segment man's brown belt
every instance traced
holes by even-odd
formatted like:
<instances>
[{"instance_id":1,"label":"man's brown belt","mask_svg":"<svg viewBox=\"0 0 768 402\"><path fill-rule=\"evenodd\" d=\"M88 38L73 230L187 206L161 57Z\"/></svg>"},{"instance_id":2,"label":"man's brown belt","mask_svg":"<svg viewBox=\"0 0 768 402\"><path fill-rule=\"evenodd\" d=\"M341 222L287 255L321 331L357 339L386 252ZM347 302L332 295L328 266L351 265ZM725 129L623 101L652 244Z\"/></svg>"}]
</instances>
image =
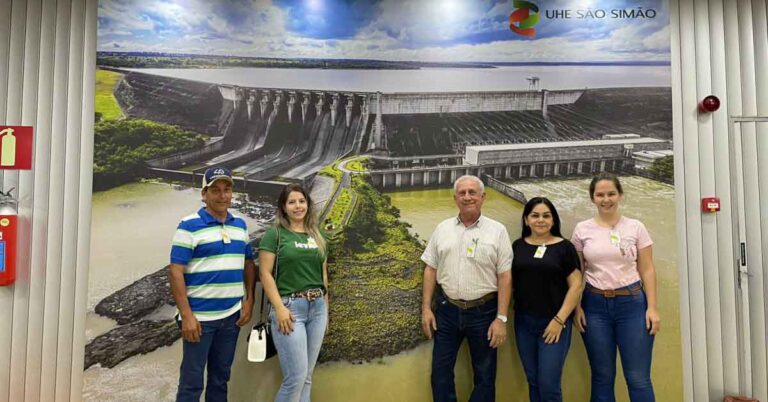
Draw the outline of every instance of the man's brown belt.
<instances>
[{"instance_id":1,"label":"man's brown belt","mask_svg":"<svg viewBox=\"0 0 768 402\"><path fill-rule=\"evenodd\" d=\"M612 298L618 296L628 296L640 294L643 287L639 284L626 288L617 289L615 290L611 289L605 290L599 289L587 284L586 286L587 290L593 293L601 295L607 298Z\"/></svg>"},{"instance_id":2,"label":"man's brown belt","mask_svg":"<svg viewBox=\"0 0 768 402\"><path fill-rule=\"evenodd\" d=\"M443 293L443 295L448 302L462 309L467 309L477 307L482 305L489 301L494 300L497 296L497 292L493 292L483 296L480 298L472 300L460 300L452 299Z\"/></svg>"}]
</instances>

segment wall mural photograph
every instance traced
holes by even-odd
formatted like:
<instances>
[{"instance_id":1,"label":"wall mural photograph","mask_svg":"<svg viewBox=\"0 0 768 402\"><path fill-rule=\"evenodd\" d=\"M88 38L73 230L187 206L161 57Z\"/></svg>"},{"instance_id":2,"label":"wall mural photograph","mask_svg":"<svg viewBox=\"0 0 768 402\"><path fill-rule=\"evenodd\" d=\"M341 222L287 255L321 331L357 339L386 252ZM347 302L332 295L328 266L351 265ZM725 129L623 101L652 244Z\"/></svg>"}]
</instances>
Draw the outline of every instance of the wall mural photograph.
<instances>
[{"instance_id":1,"label":"wall mural photograph","mask_svg":"<svg viewBox=\"0 0 768 402\"><path fill-rule=\"evenodd\" d=\"M587 189L592 175L604 171L618 174L623 184L622 214L642 221L652 236L659 308L663 324L654 344L652 378L658 401L682 400L682 374L674 207L669 12L665 1L327 0L99 0L93 212L84 398L93 401L174 401L182 350L168 278L170 245L180 219L201 208L201 175L210 166L225 166L233 171L235 194L232 210L245 218L254 247L275 218L277 195L286 183L298 183L309 189L329 244L328 264L331 294L329 325L312 382L313 401L431 401L430 379L432 344L421 331L422 251L438 223L458 213L451 184L463 174L477 175L485 182L487 193L482 214L504 224L512 240L520 238L522 206L532 197L547 196L557 207L567 239L577 223L596 215ZM246 361L246 326L242 328L228 389L231 401L272 401L282 379L278 359L256 364ZM525 400L529 392L509 320L509 339L498 351L497 400ZM563 374L564 400L587 401L590 390L590 369L581 335L575 330ZM466 401L473 386L469 350L463 345L456 368L458 399ZM620 373L615 384L619 400L628 401L625 381Z\"/></svg>"}]
</instances>

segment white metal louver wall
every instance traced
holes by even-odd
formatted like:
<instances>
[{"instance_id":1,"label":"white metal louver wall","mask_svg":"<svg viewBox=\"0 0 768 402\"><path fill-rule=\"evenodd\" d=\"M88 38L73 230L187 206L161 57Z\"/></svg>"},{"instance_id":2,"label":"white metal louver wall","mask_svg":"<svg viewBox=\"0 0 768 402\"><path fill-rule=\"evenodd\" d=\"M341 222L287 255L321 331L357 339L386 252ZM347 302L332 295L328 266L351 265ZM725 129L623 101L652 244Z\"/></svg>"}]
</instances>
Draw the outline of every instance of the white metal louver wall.
<instances>
[{"instance_id":1,"label":"white metal louver wall","mask_svg":"<svg viewBox=\"0 0 768 402\"><path fill-rule=\"evenodd\" d=\"M685 401L722 401L722 395L748 393L762 401L768 400L766 368L766 297L768 293L768 258L762 258L768 246L768 123L740 122L741 117L768 116L768 38L765 0L671 0L673 113L675 144L675 170L681 305L681 318ZM722 102L720 110L709 115L698 115L697 102L709 93L718 96ZM701 214L700 199L708 196L719 196L722 202L722 211L716 214ZM746 259L742 268L739 244L745 242Z\"/></svg>"},{"instance_id":2,"label":"white metal louver wall","mask_svg":"<svg viewBox=\"0 0 768 402\"><path fill-rule=\"evenodd\" d=\"M94 108L94 91L97 0L1 0L0 5L0 124L35 126L33 170L0 172L0 183L3 190L13 188L19 199L19 243L28 246L19 250L17 283L13 286L0 288L0 401L65 401L81 399L85 309L87 293L87 271L89 256Z\"/></svg>"},{"instance_id":3,"label":"white metal louver wall","mask_svg":"<svg viewBox=\"0 0 768 402\"><path fill-rule=\"evenodd\" d=\"M730 116L768 116L768 38L765 0L670 0L671 18L674 126L675 134L678 232L685 401L720 401L723 394L745 391L768 402L766 386L766 296L768 292L768 258L763 258L763 251L768 249L768 123L735 122ZM3 190L15 187L20 200L19 211L24 223L20 236L30 247L20 257L19 277L16 286L0 288L0 401L76 401L81 399L83 335L86 300L91 188L93 104L97 0L1 0L0 5L0 124L36 126L34 170L2 173L0 183ZM696 102L711 92L723 101L720 111L708 116L698 116ZM700 214L700 197L718 195L723 202L723 211L714 215ZM747 241L747 274L737 274L738 245L742 239ZM738 284L740 276L748 285L743 304ZM749 326L742 335L739 330L741 312ZM738 173L744 174L739 188Z\"/></svg>"}]
</instances>

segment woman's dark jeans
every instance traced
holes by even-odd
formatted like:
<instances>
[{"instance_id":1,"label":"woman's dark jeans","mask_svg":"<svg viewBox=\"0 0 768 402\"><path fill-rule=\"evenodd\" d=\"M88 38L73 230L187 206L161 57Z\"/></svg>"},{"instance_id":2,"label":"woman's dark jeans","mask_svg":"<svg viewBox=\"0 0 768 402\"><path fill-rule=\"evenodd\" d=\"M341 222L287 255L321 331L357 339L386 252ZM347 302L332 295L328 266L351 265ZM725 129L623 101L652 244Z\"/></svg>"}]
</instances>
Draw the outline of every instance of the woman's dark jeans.
<instances>
[{"instance_id":1,"label":"woman's dark jeans","mask_svg":"<svg viewBox=\"0 0 768 402\"><path fill-rule=\"evenodd\" d=\"M544 331L552 319L515 312L515 333L518 352L526 375L529 388L529 401L534 402L562 402L561 381L563 368L570 345L571 340L572 324L571 320L566 321L566 325L561 332L559 342L552 344L545 344L543 336Z\"/></svg>"},{"instance_id":2,"label":"woman's dark jeans","mask_svg":"<svg viewBox=\"0 0 768 402\"><path fill-rule=\"evenodd\" d=\"M587 290L583 293L582 304L586 318L586 330L583 336L592 372L591 391L591 402L615 402L614 386L616 373L616 356L618 348L631 402L651 402L655 400L650 374L654 336L651 336L646 328L646 318L647 302L645 293L641 290L637 295L608 297ZM638 285L633 284L621 289L625 289Z\"/></svg>"}]
</instances>

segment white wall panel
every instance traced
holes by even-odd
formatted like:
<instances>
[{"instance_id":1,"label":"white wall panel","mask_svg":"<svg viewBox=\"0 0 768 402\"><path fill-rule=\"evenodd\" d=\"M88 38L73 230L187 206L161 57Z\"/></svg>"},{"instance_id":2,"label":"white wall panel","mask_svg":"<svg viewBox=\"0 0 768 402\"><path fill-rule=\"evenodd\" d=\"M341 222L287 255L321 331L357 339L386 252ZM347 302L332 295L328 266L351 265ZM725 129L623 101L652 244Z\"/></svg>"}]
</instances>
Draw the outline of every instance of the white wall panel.
<instances>
[{"instance_id":1,"label":"white wall panel","mask_svg":"<svg viewBox=\"0 0 768 402\"><path fill-rule=\"evenodd\" d=\"M78 224L80 177L80 139L82 135L82 127L83 83L84 60L82 56L84 48L84 29L85 1L73 1L71 10L70 53L67 122L64 176L63 230L61 268L61 292L59 308L59 325L56 363L56 384L55 401L68 401L70 396L70 382L72 366L74 317L75 311L76 264ZM91 114L90 119L95 119ZM90 102L95 101L91 97Z\"/></svg>"},{"instance_id":2,"label":"white wall panel","mask_svg":"<svg viewBox=\"0 0 768 402\"><path fill-rule=\"evenodd\" d=\"M677 234L678 254L679 290L680 294L681 350L684 364L683 377L683 394L686 402L691 402L693 391L693 373L687 363L692 361L693 355L690 326L684 324L691 322L690 297L688 275L688 254L679 250L687 250L687 238L685 230L679 230L681 222L680 216L685 214L685 194L678 185L675 192ZM677 154L674 160L674 173L675 183L683 183L684 173L684 158L681 154L684 147L682 135L683 116L677 111L682 110L682 93L679 89L682 76L680 23L680 3L673 0L670 5L670 19L671 59L672 100L673 114L672 118L673 128L673 148Z\"/></svg>"},{"instance_id":3,"label":"white wall panel","mask_svg":"<svg viewBox=\"0 0 768 402\"><path fill-rule=\"evenodd\" d=\"M0 122L9 122L7 111L7 102L10 96L8 84L9 80L9 76L11 28L11 21L12 9L9 4L3 3L0 7L0 55L7 56L0 59L0 95L5 95L0 97ZM0 322L10 324L0 326L0 339L10 339L11 335L13 320L13 288L8 288L0 287L0 304L6 307L0 310ZM10 360L11 342L0 343L0 398L9 395L10 379ZM0 187L4 180L4 175L0 174Z\"/></svg>"},{"instance_id":4,"label":"white wall panel","mask_svg":"<svg viewBox=\"0 0 768 402\"><path fill-rule=\"evenodd\" d=\"M2 189L18 188L21 218L28 226L21 234L32 246L21 260L17 285L0 289L0 323L0 338L12 341L0 344L0 400L19 401L79 400L81 394L83 342L89 241L94 75L96 36L96 0L7 0L0 2L0 123L36 125L34 170L25 173L3 172ZM690 401L719 401L724 393L739 393L737 327L738 294L735 281L733 241L738 233L731 205L734 165L724 150L728 148L728 116L768 115L768 41L765 0L671 0L672 63L678 227L685 400ZM760 161L745 169L747 209L768 217L768 159L756 157L768 154L768 134L765 124L743 124L740 148ZM768 274L749 279L761 292L750 292L750 310L758 318L749 333L747 349L764 358L753 361L749 380L742 382L758 395L765 395L766 329ZM768 249L768 225L763 218L746 227L752 245L748 264L767 269L762 251ZM724 100L720 112L702 117L696 111L696 101L711 92ZM698 209L701 196L718 195L723 201L723 210L715 216L702 216Z\"/></svg>"},{"instance_id":5,"label":"white wall panel","mask_svg":"<svg viewBox=\"0 0 768 402\"><path fill-rule=\"evenodd\" d=\"M19 125L23 124L21 119L23 99L23 71L27 1L14 1L11 7L10 50L8 59L8 90L5 123L11 125ZM29 283L29 276L27 272L17 267L17 282L7 295L12 298L12 302L6 305L12 306L10 347L10 374L7 380L11 398L18 394L19 390L17 384L20 373L24 374L26 363L22 349L26 349ZM14 195L18 196L22 190L19 185L18 177L19 173L15 171L3 171L3 186L4 192L14 188ZM19 214L18 222L19 226L28 222L30 217ZM19 199L19 209L24 208L23 201Z\"/></svg>"},{"instance_id":6,"label":"white wall panel","mask_svg":"<svg viewBox=\"0 0 768 402\"><path fill-rule=\"evenodd\" d=\"M720 280L718 268L717 229L717 216L712 214L699 215L702 243L702 267L704 279L704 303L705 313L708 387L711 394L722 394L724 385L721 320ZM694 4L695 22L696 92L695 101L713 93L712 88L712 77L711 36L708 3L699 1ZM712 114L698 119L699 161L714 161L714 123ZM714 163L701 163L699 167L699 190L703 196L715 195L715 176Z\"/></svg>"},{"instance_id":7,"label":"white wall panel","mask_svg":"<svg viewBox=\"0 0 768 402\"><path fill-rule=\"evenodd\" d=\"M54 53L54 79L52 129L50 158L48 204L48 225L45 264L45 308L43 324L43 354L49 361L57 354L58 340L60 288L61 284L61 271L58 267L61 260L63 214L64 174L64 167L66 136L69 63L69 45L71 5L69 0L58 0L57 5L56 38ZM56 385L55 381L48 381L41 384L41 400L52 401ZM56 378L56 364L48 364L43 366L41 378Z\"/></svg>"},{"instance_id":8,"label":"white wall panel","mask_svg":"<svg viewBox=\"0 0 768 402\"><path fill-rule=\"evenodd\" d=\"M707 346L707 329L704 291L700 290L705 288L703 264L701 219L697 199L683 199L683 206L678 203L677 221L678 231L684 227L684 241L679 241L678 254L686 254L687 269L681 272L680 287L684 286L690 290L686 292L689 321L688 346L693 352L693 358L702 360L706 363L690 366L691 384L684 387L693 394L686 397L696 401L709 401L709 388L703 385L708 383ZM676 190L685 194L700 193L700 174L698 121L696 116L697 94L696 41L696 22L693 1L681 1L679 5L679 13L677 21L679 25L679 57L683 60L680 66L685 66L678 76L673 75L673 93L676 85L680 85L680 102L673 111L681 117L680 131L675 132L676 170L681 170L686 180L676 181ZM685 323L682 317L680 322Z\"/></svg>"},{"instance_id":9,"label":"white wall panel","mask_svg":"<svg viewBox=\"0 0 768 402\"><path fill-rule=\"evenodd\" d=\"M671 0L673 115L673 126L675 138L678 241L681 296L681 321L684 365L685 401L721 401L725 394L752 393L756 396L766 399L766 322L768 278L764 251L768 250L768 220L755 218L768 215L768 133L761 132L767 124L743 123L729 136L730 116L766 116L768 110L759 108L768 96L768 82L765 72L768 61L768 37L766 33L765 0ZM735 248L740 237L749 239L748 265L750 269L749 286L759 288L748 293L750 314L745 336L739 336L740 297L736 260L739 256ZM696 102L709 94L717 95L722 102L720 111L703 116L696 111ZM715 215L700 213L699 202L704 196L718 196L722 202L722 211ZM736 184L743 178L744 197L739 200ZM740 200L744 205L745 219L740 219L739 205L730 202ZM738 149L742 158L735 162L729 149Z\"/></svg>"},{"instance_id":10,"label":"white wall panel","mask_svg":"<svg viewBox=\"0 0 768 402\"><path fill-rule=\"evenodd\" d=\"M722 352L721 362L723 379L722 388L723 393L737 392L739 388L738 344L737 285L736 275L733 265L735 259L733 247L734 241L730 220L732 213L731 203L724 201L721 205L721 212L714 217L716 221L711 227L715 230L716 242L707 246L717 249L717 258L712 269L717 272L720 319L714 324L719 326ZM718 194L724 200L730 200L731 172L728 153L722 151L729 149L728 137L729 121L727 114L721 113L712 115L712 139L713 147L714 191L709 194ZM709 28L711 60L726 61L726 42L723 0L712 0L709 5ZM727 62L711 63L712 79L711 93L719 96L722 102L721 107L726 112L730 106L728 97Z\"/></svg>"},{"instance_id":11,"label":"white wall panel","mask_svg":"<svg viewBox=\"0 0 768 402\"><path fill-rule=\"evenodd\" d=\"M50 187L50 159L52 128L54 74L54 60L56 25L56 3L44 1L41 15L40 64L38 91L38 112L35 126L37 142L34 159L35 166L34 191L38 196L34 198L33 216L37 217L33 221L30 258L30 277L42 279L33 282L30 290L29 327L35 329L28 335L27 350L28 361L24 385L25 400L41 400L40 393L42 385L41 375L44 365L42 348L43 340L46 335L43 331L45 311L45 302L46 272L45 259L47 243L48 209L48 200L47 193Z\"/></svg>"},{"instance_id":12,"label":"white wall panel","mask_svg":"<svg viewBox=\"0 0 768 402\"><path fill-rule=\"evenodd\" d=\"M84 65L83 72L84 82L82 88L83 95L82 120L80 150L80 168L79 193L77 218L78 233L76 239L75 300L75 309L73 331L73 347L70 386L70 400L80 400L83 386L83 370L85 339L85 308L87 304L88 290L88 275L90 260L90 248L91 240L90 235L92 200L92 176L94 139L93 134L95 106L91 100L95 99L95 82L97 38L97 10L98 0L86 0L84 27Z\"/></svg>"},{"instance_id":13,"label":"white wall panel","mask_svg":"<svg viewBox=\"0 0 768 402\"><path fill-rule=\"evenodd\" d=\"M768 349L764 345L768 344L768 290L768 256L761 253L768 250L768 215L764 214L768 211L764 206L768 203L768 123L761 122L755 124L757 151L759 156L757 173L759 189L758 195L762 213L761 218L755 220L760 225L761 241L753 245L753 249L759 249L762 257L762 265L760 270L763 274L761 283L755 284L763 298L762 313L763 331L755 334L762 346L759 370L753 370L754 394L763 400L768 400ZM757 115L762 116L768 116L768 23L766 17L766 3L754 1L752 5L752 19L754 50L755 99Z\"/></svg>"},{"instance_id":14,"label":"white wall panel","mask_svg":"<svg viewBox=\"0 0 768 402\"><path fill-rule=\"evenodd\" d=\"M93 0L5 0L0 3L0 124L35 125L34 165L31 171L1 173L3 191L15 186L19 198L20 244L25 248L19 252L17 282L12 286L0 288L0 302L5 308L0 311L0 337L11 340L0 345L0 401L76 401L81 399L85 312L87 285L87 259L90 234L90 215L93 139L96 21L97 2Z\"/></svg>"}]
</instances>

